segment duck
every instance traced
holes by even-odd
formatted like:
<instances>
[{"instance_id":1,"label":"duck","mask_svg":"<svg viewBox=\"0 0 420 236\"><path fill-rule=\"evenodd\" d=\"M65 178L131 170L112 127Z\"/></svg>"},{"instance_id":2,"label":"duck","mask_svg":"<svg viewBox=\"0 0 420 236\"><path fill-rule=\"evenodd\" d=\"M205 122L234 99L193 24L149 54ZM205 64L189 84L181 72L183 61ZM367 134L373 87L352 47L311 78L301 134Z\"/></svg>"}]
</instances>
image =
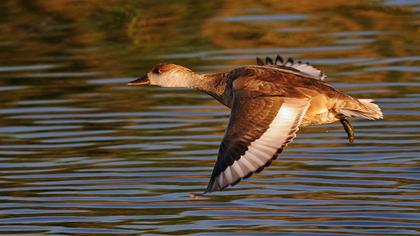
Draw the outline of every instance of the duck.
<instances>
[{"instance_id":1,"label":"duck","mask_svg":"<svg viewBox=\"0 0 420 236\"><path fill-rule=\"evenodd\" d=\"M276 57L257 58L255 65L245 65L225 72L209 73L197 73L181 65L166 63L157 64L143 76L127 84L131 86L152 86L186 88L196 89L208 94L222 104L231 109L229 121L220 145L216 161L206 189L203 194L221 190L234 185L269 166L294 138L300 127L327 124L340 121L346 131L349 143L353 143L355 138L354 129L349 120L357 117L372 120L383 118L383 114L379 106L370 99L358 99L338 91L324 81L328 77L317 68L306 62L296 61L291 58L284 60L280 55Z\"/></svg>"}]
</instances>

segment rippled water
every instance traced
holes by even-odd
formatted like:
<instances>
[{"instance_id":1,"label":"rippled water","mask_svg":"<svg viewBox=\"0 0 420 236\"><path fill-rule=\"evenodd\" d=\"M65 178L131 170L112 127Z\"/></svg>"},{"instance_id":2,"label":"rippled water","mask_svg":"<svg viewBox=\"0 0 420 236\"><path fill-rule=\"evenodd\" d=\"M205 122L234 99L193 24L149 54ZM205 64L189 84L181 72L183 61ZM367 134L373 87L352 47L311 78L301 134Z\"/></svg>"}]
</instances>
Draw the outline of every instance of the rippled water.
<instances>
[{"instance_id":1,"label":"rippled water","mask_svg":"<svg viewBox=\"0 0 420 236\"><path fill-rule=\"evenodd\" d=\"M418 235L420 227L420 118L420 60L418 30L420 3L416 1L303 1L298 4L288 1L157 1L93 1L36 0L32 1L0 1L0 234L21 235L45 234L60 235L198 234L366 235ZM201 72L213 72L253 63L256 56L272 56L278 54L308 61L326 70L329 82L342 91L360 98L374 98L384 111L385 119L378 121L356 120L353 124L356 130L356 143L349 145L340 123L301 129L297 138L271 167L234 187L197 199L191 199L187 193L204 191L207 183L230 112L206 95L191 90L126 87L126 82L143 73L154 64L163 61L181 64Z\"/></svg>"}]
</instances>

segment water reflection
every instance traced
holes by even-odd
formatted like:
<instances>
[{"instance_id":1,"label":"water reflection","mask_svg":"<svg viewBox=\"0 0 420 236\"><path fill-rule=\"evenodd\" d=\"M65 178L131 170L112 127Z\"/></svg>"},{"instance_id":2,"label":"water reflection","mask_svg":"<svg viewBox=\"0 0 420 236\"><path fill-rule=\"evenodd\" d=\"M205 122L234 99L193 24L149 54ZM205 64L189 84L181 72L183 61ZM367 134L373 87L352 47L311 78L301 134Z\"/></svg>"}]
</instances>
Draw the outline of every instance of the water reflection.
<instances>
[{"instance_id":1,"label":"water reflection","mask_svg":"<svg viewBox=\"0 0 420 236\"><path fill-rule=\"evenodd\" d=\"M299 3L271 1L153 1L66 1L8 1L0 2L0 191L0 233L19 234L188 234L236 233L240 235L256 233L298 235L415 235L419 233L419 127L420 105L418 74L420 56L416 54L418 29L417 25L419 4L414 1L361 2L357 1L303 1ZM165 61L182 64L203 72L224 70L243 64L252 64L256 56L272 56L276 54L307 60L323 68L336 88L361 98L375 97L384 110L386 119L374 122L356 121L356 144L349 145L341 127L337 124L301 129L299 136L270 168L233 188L198 200L189 198L188 192L201 192L207 183L226 123L229 111L205 95L190 90L147 88L128 88L125 84L157 62Z\"/></svg>"}]
</instances>

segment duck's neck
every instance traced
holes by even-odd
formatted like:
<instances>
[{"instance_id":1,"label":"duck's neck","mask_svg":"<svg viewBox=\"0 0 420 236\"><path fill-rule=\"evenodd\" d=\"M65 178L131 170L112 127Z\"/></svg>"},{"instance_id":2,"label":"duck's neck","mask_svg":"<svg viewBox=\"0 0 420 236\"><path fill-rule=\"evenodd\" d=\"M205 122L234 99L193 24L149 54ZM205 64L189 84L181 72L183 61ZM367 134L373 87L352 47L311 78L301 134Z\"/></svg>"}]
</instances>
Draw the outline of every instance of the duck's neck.
<instances>
[{"instance_id":1,"label":"duck's neck","mask_svg":"<svg viewBox=\"0 0 420 236\"><path fill-rule=\"evenodd\" d=\"M221 89L220 88L220 83L223 78L217 74L193 74L193 78L190 81L190 87L204 92L211 92L215 93L220 92L215 90Z\"/></svg>"},{"instance_id":2,"label":"duck's neck","mask_svg":"<svg viewBox=\"0 0 420 236\"><path fill-rule=\"evenodd\" d=\"M228 92L226 88L226 79L224 73L216 73L214 74L193 74L194 78L192 78L191 83L191 88L193 88L204 92L210 95L223 104L231 108L231 96Z\"/></svg>"}]
</instances>

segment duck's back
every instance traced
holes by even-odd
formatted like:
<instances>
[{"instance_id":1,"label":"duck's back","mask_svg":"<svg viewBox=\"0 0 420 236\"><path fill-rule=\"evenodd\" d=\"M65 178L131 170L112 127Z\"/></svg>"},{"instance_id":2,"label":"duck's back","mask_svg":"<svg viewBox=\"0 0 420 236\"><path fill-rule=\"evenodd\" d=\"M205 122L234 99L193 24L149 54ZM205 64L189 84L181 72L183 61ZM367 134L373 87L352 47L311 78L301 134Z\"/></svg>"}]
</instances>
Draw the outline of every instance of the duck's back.
<instances>
[{"instance_id":1,"label":"duck's back","mask_svg":"<svg viewBox=\"0 0 420 236\"><path fill-rule=\"evenodd\" d=\"M324 81L320 79L293 69L270 65L263 66L246 66L238 68L232 71L227 75L228 83L233 93L240 93L242 98L250 99L260 96L276 96L288 98L305 98L310 99L310 105L303 119L301 126L316 125L330 123L334 122L340 119L341 112L346 110L365 111L366 107L359 100L336 90Z\"/></svg>"},{"instance_id":2,"label":"duck's back","mask_svg":"<svg viewBox=\"0 0 420 236\"><path fill-rule=\"evenodd\" d=\"M309 75L288 69L279 68L274 66L245 66L233 70L228 74L227 79L230 81L226 84L231 84L234 91L249 92L251 97L253 94L258 95L277 96L281 96L293 98L311 98L315 96L322 95L332 98L347 98L348 96L339 92L322 80L314 78Z\"/></svg>"}]
</instances>

